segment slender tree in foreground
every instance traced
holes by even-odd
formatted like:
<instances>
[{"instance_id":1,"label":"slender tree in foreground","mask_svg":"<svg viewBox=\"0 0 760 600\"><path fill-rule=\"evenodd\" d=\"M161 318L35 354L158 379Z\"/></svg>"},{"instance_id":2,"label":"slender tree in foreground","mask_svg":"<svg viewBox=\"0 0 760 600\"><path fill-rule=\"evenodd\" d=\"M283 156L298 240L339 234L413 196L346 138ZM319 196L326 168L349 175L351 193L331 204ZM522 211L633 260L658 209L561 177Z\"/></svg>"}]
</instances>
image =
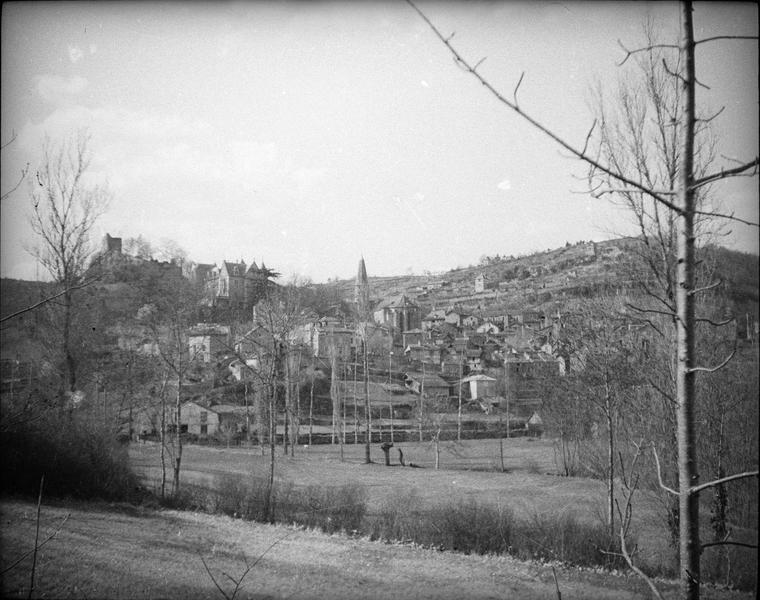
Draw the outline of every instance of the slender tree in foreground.
<instances>
[{"instance_id":1,"label":"slender tree in foreground","mask_svg":"<svg viewBox=\"0 0 760 600\"><path fill-rule=\"evenodd\" d=\"M504 105L551 138L564 149L589 165L593 172L609 175L618 186L647 195L670 212L676 234L676 292L672 316L676 323L676 390L679 490L671 490L679 499L679 568L682 598L697 600L700 594L699 492L723 483L741 478L757 476L757 471L736 474L706 483L700 483L697 465L695 431L696 373L713 372L721 368L726 361L710 368L697 365L695 359L695 294L699 291L695 284L695 221L700 213L696 200L697 190L727 177L756 174L760 159L756 157L746 162L737 161L734 167L722 168L696 178L694 168L696 114L695 109L695 49L698 44L724 39L730 36L717 36L700 40L694 39L693 8L691 1L681 2L681 41L671 47L678 51L678 61L684 67L682 72L673 74L680 82L681 95L680 132L676 191L652 189L639 177L630 177L620 172L614 164L604 164L587 145L597 122L591 128L582 147L573 146L523 110L518 101L518 93L522 77L515 88L511 99L497 90L478 70L482 60L475 64L469 62L451 45L452 36L444 36L421 10L407 0L453 55L458 65L475 78ZM710 211L712 217L738 220L733 215ZM643 48L629 53L646 52L652 48Z\"/></svg>"}]
</instances>

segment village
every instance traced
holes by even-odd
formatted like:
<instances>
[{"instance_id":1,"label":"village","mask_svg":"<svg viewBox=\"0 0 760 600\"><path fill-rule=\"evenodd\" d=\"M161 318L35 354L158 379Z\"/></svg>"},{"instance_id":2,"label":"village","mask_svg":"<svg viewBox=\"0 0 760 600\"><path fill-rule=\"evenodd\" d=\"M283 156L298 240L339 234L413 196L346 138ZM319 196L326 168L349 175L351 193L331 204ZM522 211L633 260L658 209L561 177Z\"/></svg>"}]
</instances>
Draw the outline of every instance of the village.
<instances>
[{"instance_id":1,"label":"village","mask_svg":"<svg viewBox=\"0 0 760 600\"><path fill-rule=\"evenodd\" d=\"M368 430L371 443L413 440L542 435L541 398L542 385L565 372L566 360L553 345L560 317L531 310L508 312L491 307L486 278L481 272L471 283L471 294L482 299L477 309L467 308L460 301L441 308L424 301L430 287L416 286L417 297L403 293L377 298L371 289L364 260L360 259L352 296L320 314L305 307L287 339L301 380L296 406L277 425L277 436L287 435L295 443L365 443ZM260 338L267 335L257 319L257 305L270 293L277 294L276 273L263 264L223 261L221 265L157 263L167 277L184 277L200 287L200 301L211 314L224 315L225 321L196 323L185 331L188 356L199 367L182 383L181 432L198 443L257 443L258 439L252 398L265 344ZM156 439L160 432L158 407L145 406L132 413L129 435L136 439ZM119 331L118 347L158 357L160 344L134 332ZM112 266L141 260L122 254L120 238L105 237L100 262ZM367 389L364 385L363 343L358 319L361 306L370 317L367 329ZM333 370L337 371L340 423L334 423L329 381ZM176 411L169 416L170 428L176 427ZM369 415L365 408L365 394L369 397ZM244 387L243 398L234 392Z\"/></svg>"}]
</instances>

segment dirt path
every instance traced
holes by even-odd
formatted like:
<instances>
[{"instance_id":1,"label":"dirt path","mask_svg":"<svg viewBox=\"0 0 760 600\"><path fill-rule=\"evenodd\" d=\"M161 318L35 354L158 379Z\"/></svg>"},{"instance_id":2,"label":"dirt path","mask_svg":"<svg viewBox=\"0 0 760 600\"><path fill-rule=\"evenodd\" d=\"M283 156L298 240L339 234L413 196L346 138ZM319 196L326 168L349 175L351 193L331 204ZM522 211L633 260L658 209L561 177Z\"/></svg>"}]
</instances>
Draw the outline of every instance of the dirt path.
<instances>
[{"instance_id":1,"label":"dirt path","mask_svg":"<svg viewBox=\"0 0 760 600\"><path fill-rule=\"evenodd\" d=\"M234 587L222 572L237 578L245 568L242 556L251 561L267 552L244 581L237 598L349 599L454 599L485 598L556 599L556 591L551 566L518 561L508 557L470 556L293 529L283 526L271 526L200 514L83 504L75 508L43 506L41 529L42 540L70 512L70 516L58 536L41 549L37 569L35 596L47 598L164 598L168 599L223 598L202 566L202 555L228 596ZM624 600L650 597L638 579L557 566L557 577L563 598ZM0 504L2 519L2 565L7 565L30 548L34 539L35 507L30 503L6 501ZM2 585L3 597L25 597L29 587L30 557L5 575ZM708 590L705 598L748 598L737 594ZM675 597L674 585L665 586L669 597Z\"/></svg>"}]
</instances>

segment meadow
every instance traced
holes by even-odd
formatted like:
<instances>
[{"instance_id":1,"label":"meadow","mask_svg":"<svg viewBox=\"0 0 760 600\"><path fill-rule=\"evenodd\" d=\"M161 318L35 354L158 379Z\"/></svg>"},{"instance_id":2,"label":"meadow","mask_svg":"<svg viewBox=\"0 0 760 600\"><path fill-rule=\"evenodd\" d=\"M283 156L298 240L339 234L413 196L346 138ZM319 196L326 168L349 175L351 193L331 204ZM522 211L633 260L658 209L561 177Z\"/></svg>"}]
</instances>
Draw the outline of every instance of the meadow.
<instances>
[{"instance_id":1,"label":"meadow","mask_svg":"<svg viewBox=\"0 0 760 600\"><path fill-rule=\"evenodd\" d=\"M325 531L324 524L296 525L286 521L270 525L219 514L162 508L155 500L134 504L59 500L42 502L39 539L46 540L60 525L60 531L39 550L33 596L71 598L233 598L327 598L514 598L537 599L576 598L623 600L651 597L644 582L629 571L577 566L546 558L526 560L505 554L450 552L401 540L394 541L362 531ZM392 450L393 466L387 467L378 444L372 445L373 464L364 464L364 446L346 445L341 459L339 446L296 447L295 456L283 456L277 447L276 476L279 485L305 490L361 489L367 517L382 516L389 505L411 513L440 509L441 516L464 515L459 527L474 530L491 523L492 512L462 510L469 506L500 506L518 521L532 525L547 516L571 515L581 523L600 524L605 491L600 481L557 476L551 440L518 438L503 441L503 472L498 439L440 444L440 469L435 470L435 447L429 443L400 443L407 465L414 463L421 468L399 466L397 448ZM218 509L235 482L257 482L266 472L269 456L258 449L185 446L182 478L184 488L217 490ZM32 501L7 497L0 502L2 533L2 597L28 597L32 555L37 522L36 507ZM636 560L654 567L673 556L664 539L655 500L642 492L634 507L634 527L640 550ZM148 443L129 446L130 462L145 486L154 488L160 475L158 445ZM705 585L702 594L705 599L728 600L751 598L751 593ZM678 597L678 582L660 577L656 581L665 598Z\"/></svg>"},{"instance_id":2,"label":"meadow","mask_svg":"<svg viewBox=\"0 0 760 600\"><path fill-rule=\"evenodd\" d=\"M366 490L367 516L377 515L382 508L400 499L410 504L410 510L423 510L446 505L468 502L509 509L516 518L526 521L548 516L570 515L588 524L598 524L603 520L606 490L603 482L588 478L558 476L552 440L522 437L502 440L504 472L501 471L501 455L498 439L470 440L440 443L440 469L435 469L435 446L429 442L406 442L391 449L392 467L385 466L383 453L376 443L371 448L372 464L364 464L364 445L344 445L342 461L339 446L321 445L296 447L294 456L284 456L281 446L277 448L275 475L276 481L298 487L356 485ZM183 450L183 483L212 489L230 476L246 479L266 477L270 455L258 449L212 447L188 445ZM640 493L634 506L633 533L639 541L639 561L667 574L672 570L674 555L665 538L657 501L650 495ZM146 486L155 490L160 477L158 446L150 444L130 446L130 462ZM406 467L399 466L398 447L403 450Z\"/></svg>"}]
</instances>

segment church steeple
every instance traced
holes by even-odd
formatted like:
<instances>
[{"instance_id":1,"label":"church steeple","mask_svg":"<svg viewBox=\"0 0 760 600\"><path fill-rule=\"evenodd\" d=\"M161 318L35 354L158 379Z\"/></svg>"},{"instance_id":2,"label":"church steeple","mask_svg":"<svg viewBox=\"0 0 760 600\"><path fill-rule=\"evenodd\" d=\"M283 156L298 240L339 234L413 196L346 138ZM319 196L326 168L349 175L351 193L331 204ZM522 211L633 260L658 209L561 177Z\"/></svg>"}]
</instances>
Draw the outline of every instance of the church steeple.
<instances>
[{"instance_id":1,"label":"church steeple","mask_svg":"<svg viewBox=\"0 0 760 600\"><path fill-rule=\"evenodd\" d=\"M354 299L359 315L367 318L370 307L369 298L369 285L364 257L362 256L359 263L357 275L355 283Z\"/></svg>"}]
</instances>

